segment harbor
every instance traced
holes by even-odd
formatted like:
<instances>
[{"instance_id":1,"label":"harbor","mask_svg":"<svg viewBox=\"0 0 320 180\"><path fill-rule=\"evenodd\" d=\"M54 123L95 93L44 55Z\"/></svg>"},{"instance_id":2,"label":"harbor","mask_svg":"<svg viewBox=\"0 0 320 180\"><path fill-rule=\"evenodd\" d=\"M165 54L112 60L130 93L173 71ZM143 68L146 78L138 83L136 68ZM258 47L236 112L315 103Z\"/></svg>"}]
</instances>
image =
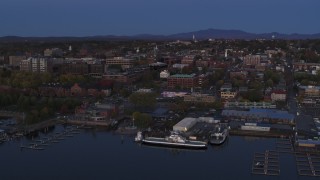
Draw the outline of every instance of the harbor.
<instances>
[{"instance_id":1,"label":"harbor","mask_svg":"<svg viewBox=\"0 0 320 180\"><path fill-rule=\"evenodd\" d=\"M76 134L79 134L81 128L84 128L84 125L80 126L73 126L67 127L67 129L61 132L57 132L53 135L46 137L41 137L41 139L37 139L32 141L32 142L27 145L22 145L21 143L20 148L23 149L42 150L45 150L45 146L46 147L50 145L53 145L54 143L58 143L68 137L72 137Z\"/></svg>"},{"instance_id":2,"label":"harbor","mask_svg":"<svg viewBox=\"0 0 320 180\"><path fill-rule=\"evenodd\" d=\"M320 153L304 153L296 152L295 155L297 167L298 174L302 176L315 176L319 177L320 175Z\"/></svg>"},{"instance_id":3,"label":"harbor","mask_svg":"<svg viewBox=\"0 0 320 180\"><path fill-rule=\"evenodd\" d=\"M279 152L266 150L264 153L257 153L257 151L254 155L254 157L252 165L252 174L269 175L278 175L280 174L279 161L279 154L277 153Z\"/></svg>"},{"instance_id":4,"label":"harbor","mask_svg":"<svg viewBox=\"0 0 320 180\"><path fill-rule=\"evenodd\" d=\"M43 146L44 150L20 149L21 143L27 145L31 143L41 144L40 140L45 140L45 137L51 137L67 130L69 126L63 126L59 125L49 133L40 133L37 138L29 139L24 137L19 140L1 144L0 153L7 155L2 158L8 163L2 166L2 179L7 179L12 176L12 168L15 168L16 179L21 179L26 175L31 178L36 179L41 179L49 172L55 172L49 168L53 166L59 169L59 174L54 175L45 179L74 179L76 178L80 180L93 178L98 179L108 178L113 179L128 179L133 176L143 179L150 179L150 174L156 179L166 179L168 174L172 174L172 179L202 179L207 177L207 172L214 172L217 179L234 179L238 178L251 179L257 179L262 175L254 174L251 175L252 165L252 154L259 152L265 153L265 149L275 149L276 139L270 138L265 138L253 139L252 137L234 136L229 136L227 142L220 146L214 146L210 145L205 149L194 149L178 148L142 145L133 141L134 136L126 136L116 135L111 132L102 131L93 129L79 129L80 133L74 135L70 138L63 136L64 140L59 140L49 143L49 146ZM277 177L280 179L297 179L297 174L285 169L295 169L295 163L289 159L282 162L289 165L285 166L281 166L281 172ZM193 169L189 163L201 165L202 168ZM140 173L138 166L143 167L148 173ZM234 169L234 173L225 173L226 168L230 168ZM25 162L34 164L32 168L26 168ZM87 169L88 164L95 164L95 169ZM182 174L174 173L178 170L185 172ZM227 161L232 161L237 163L224 163ZM268 153L271 161L272 152ZM162 173L157 170L162 168ZM108 175L105 174L107 168ZM279 153L279 162L281 158ZM241 156L237 155L241 152ZM133 167L131 162L135 164Z\"/></svg>"}]
</instances>

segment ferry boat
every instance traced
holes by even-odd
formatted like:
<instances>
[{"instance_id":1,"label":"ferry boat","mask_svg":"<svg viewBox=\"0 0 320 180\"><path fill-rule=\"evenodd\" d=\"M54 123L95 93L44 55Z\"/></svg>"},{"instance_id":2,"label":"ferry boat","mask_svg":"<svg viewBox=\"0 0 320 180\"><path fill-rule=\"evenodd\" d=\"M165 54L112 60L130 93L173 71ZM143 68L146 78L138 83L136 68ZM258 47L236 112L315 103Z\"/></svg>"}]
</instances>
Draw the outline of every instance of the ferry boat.
<instances>
[{"instance_id":1,"label":"ferry boat","mask_svg":"<svg viewBox=\"0 0 320 180\"><path fill-rule=\"evenodd\" d=\"M207 142L201 141L189 140L182 136L178 133L175 132L171 133L171 135L164 138L158 137L143 137L140 131L138 133L135 139L136 141L140 141L144 144L155 145L161 146L165 146L181 148L189 148L200 149L207 148Z\"/></svg>"},{"instance_id":2,"label":"ferry boat","mask_svg":"<svg viewBox=\"0 0 320 180\"><path fill-rule=\"evenodd\" d=\"M224 143L227 138L229 134L229 127L225 127L220 125L214 130L214 132L210 134L210 141L209 139L210 144L216 145L220 145Z\"/></svg>"}]
</instances>

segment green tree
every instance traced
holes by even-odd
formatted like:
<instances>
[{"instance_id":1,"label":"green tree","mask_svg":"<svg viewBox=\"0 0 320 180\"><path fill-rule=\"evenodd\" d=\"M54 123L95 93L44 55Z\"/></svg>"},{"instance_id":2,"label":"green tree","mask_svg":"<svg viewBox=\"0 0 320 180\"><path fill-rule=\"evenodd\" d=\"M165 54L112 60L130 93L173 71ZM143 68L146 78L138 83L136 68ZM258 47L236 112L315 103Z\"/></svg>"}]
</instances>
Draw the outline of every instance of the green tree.
<instances>
[{"instance_id":1,"label":"green tree","mask_svg":"<svg viewBox=\"0 0 320 180\"><path fill-rule=\"evenodd\" d=\"M153 107L156 103L156 99L157 95L154 93L144 93L134 92L136 93L132 93L129 97L129 101L136 106L149 107Z\"/></svg>"},{"instance_id":2,"label":"green tree","mask_svg":"<svg viewBox=\"0 0 320 180\"><path fill-rule=\"evenodd\" d=\"M145 128L149 127L152 121L152 117L150 115L143 113L138 112L134 112L132 116L133 116L134 120L135 127L136 125L139 128Z\"/></svg>"},{"instance_id":3,"label":"green tree","mask_svg":"<svg viewBox=\"0 0 320 180\"><path fill-rule=\"evenodd\" d=\"M268 79L266 82L266 87L273 87L273 83L272 79Z\"/></svg>"}]
</instances>

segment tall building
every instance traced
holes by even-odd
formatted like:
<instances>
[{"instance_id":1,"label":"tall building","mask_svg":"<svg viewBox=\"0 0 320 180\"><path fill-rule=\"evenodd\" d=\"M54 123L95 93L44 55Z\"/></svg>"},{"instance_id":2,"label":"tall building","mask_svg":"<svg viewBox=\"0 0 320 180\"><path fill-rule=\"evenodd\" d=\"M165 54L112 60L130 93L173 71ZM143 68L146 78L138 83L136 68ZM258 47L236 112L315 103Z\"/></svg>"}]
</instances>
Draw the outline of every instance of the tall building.
<instances>
[{"instance_id":1,"label":"tall building","mask_svg":"<svg viewBox=\"0 0 320 180\"><path fill-rule=\"evenodd\" d=\"M52 68L52 63L51 59L42 57L34 57L32 58L31 59L31 68L32 72L51 72Z\"/></svg>"},{"instance_id":2,"label":"tall building","mask_svg":"<svg viewBox=\"0 0 320 180\"><path fill-rule=\"evenodd\" d=\"M9 64L12 66L16 66L14 67L20 66L20 63L21 61L26 59L26 56L9 56Z\"/></svg>"},{"instance_id":3,"label":"tall building","mask_svg":"<svg viewBox=\"0 0 320 180\"><path fill-rule=\"evenodd\" d=\"M31 58L25 60L22 60L20 63L20 71L31 72L32 70L32 65Z\"/></svg>"}]
</instances>

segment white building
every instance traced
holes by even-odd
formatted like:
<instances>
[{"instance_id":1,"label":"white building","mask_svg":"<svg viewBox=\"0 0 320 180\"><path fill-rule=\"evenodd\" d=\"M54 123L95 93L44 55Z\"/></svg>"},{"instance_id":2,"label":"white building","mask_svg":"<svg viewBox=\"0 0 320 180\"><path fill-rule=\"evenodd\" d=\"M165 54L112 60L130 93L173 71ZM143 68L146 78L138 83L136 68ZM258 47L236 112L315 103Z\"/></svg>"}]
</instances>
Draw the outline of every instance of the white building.
<instances>
[{"instance_id":1,"label":"white building","mask_svg":"<svg viewBox=\"0 0 320 180\"><path fill-rule=\"evenodd\" d=\"M166 79L170 76L170 72L169 72L166 70L162 71L160 73L160 78L162 79Z\"/></svg>"},{"instance_id":2,"label":"white building","mask_svg":"<svg viewBox=\"0 0 320 180\"><path fill-rule=\"evenodd\" d=\"M40 57L35 57L31 58L31 66L32 72L46 72L50 71L50 70L52 63L51 59Z\"/></svg>"},{"instance_id":3,"label":"white building","mask_svg":"<svg viewBox=\"0 0 320 180\"><path fill-rule=\"evenodd\" d=\"M197 118L192 118L188 117L183 119L175 125L173 127L173 131L184 132L188 131L198 120Z\"/></svg>"},{"instance_id":4,"label":"white building","mask_svg":"<svg viewBox=\"0 0 320 180\"><path fill-rule=\"evenodd\" d=\"M271 95L271 99L273 102L276 101L286 101L286 92L281 90L276 90L272 92Z\"/></svg>"},{"instance_id":5,"label":"white building","mask_svg":"<svg viewBox=\"0 0 320 180\"><path fill-rule=\"evenodd\" d=\"M173 68L182 69L185 67L188 67L190 65L188 64L173 64L172 68L173 66Z\"/></svg>"}]
</instances>

